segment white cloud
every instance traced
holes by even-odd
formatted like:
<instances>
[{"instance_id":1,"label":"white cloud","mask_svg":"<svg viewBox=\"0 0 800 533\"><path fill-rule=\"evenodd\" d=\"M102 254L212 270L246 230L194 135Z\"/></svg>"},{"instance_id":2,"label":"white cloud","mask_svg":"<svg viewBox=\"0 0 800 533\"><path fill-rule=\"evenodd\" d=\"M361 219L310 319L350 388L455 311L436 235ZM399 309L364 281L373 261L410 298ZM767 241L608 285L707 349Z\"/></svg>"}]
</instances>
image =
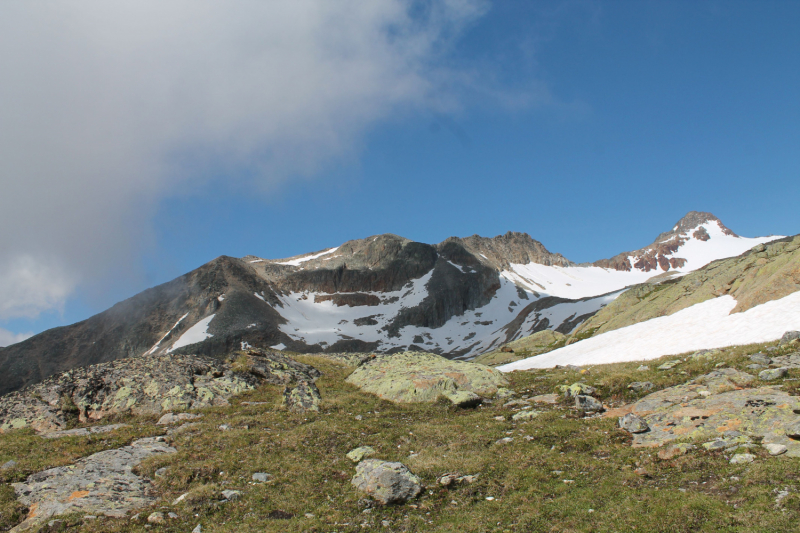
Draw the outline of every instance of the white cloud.
<instances>
[{"instance_id":1,"label":"white cloud","mask_svg":"<svg viewBox=\"0 0 800 533\"><path fill-rule=\"evenodd\" d=\"M486 10L480 0L432 0L424 3L395 0L242 0L231 2L204 0L87 0L80 2L54 0L38 2L0 2L0 102L0 252L12 277L0 284L3 317L28 316L61 305L76 283L117 270L134 261L139 247L148 237L149 218L161 197L194 187L209 177L207 168L247 170L264 188L293 176L311 175L333 160L355 156L362 135L372 124L410 106L448 106L448 72L436 65L462 29ZM50 271L43 275L45 256Z\"/></svg>"},{"instance_id":2,"label":"white cloud","mask_svg":"<svg viewBox=\"0 0 800 533\"><path fill-rule=\"evenodd\" d=\"M75 287L75 280L65 275L63 267L58 266L51 260L35 259L31 256L25 255L19 255L0 265L0 319L22 317L35 318L43 311L62 308L66 299Z\"/></svg>"},{"instance_id":3,"label":"white cloud","mask_svg":"<svg viewBox=\"0 0 800 533\"><path fill-rule=\"evenodd\" d=\"M32 333L14 333L5 329L0 328L0 347L3 347L20 342L34 335Z\"/></svg>"}]
</instances>

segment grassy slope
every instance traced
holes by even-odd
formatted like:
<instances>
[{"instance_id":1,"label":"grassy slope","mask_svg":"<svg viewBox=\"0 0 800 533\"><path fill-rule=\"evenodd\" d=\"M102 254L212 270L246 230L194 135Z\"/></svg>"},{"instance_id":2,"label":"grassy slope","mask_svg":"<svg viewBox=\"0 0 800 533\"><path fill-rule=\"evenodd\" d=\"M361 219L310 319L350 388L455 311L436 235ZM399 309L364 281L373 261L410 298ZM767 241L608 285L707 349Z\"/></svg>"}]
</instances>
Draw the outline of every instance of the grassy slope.
<instances>
[{"instance_id":1,"label":"grassy slope","mask_svg":"<svg viewBox=\"0 0 800 533\"><path fill-rule=\"evenodd\" d=\"M505 345L513 350L513 352L502 352L500 349L480 355L473 360L473 362L490 366L495 366L508 363L529 357L555 349L564 346L567 337L563 334L552 330L544 330L511 342Z\"/></svg>"},{"instance_id":2,"label":"grassy slope","mask_svg":"<svg viewBox=\"0 0 800 533\"><path fill-rule=\"evenodd\" d=\"M730 465L720 452L695 451L670 461L658 461L653 450L631 448L629 435L615 428L616 420L601 418L583 419L567 405L548 406L536 420L518 425L508 420L512 412L498 404L461 412L446 405L392 405L343 382L352 368L320 358L297 357L321 369L326 375L317 382L325 402L320 414L299 415L286 412L278 406L279 387L266 386L236 399L230 407L205 409L198 432L176 437L177 454L153 458L139 469L148 476L161 466L169 467L167 475L156 482L163 495L161 512L175 511L180 518L158 526L146 525L145 519L104 519L82 522L77 516L69 517L70 531L153 531L188 532L201 522L205 532L319 531L559 531L669 531L793 531L800 500L794 491L775 508L775 490L800 486L798 461L783 457L769 458L759 449L755 464ZM712 361L688 361L668 372L636 371L639 362L592 368L586 375L564 370L517 372L509 376L516 391L528 395L552 392L557 385L582 380L599 387L598 395L609 405L634 401L638 396L625 388L630 381L651 380L660 388L681 383L723 361L740 369L750 362L742 354L758 351L763 345L729 349ZM90 437L46 441L23 430L0 436L0 463L14 457L20 464L16 469L0 473L4 482L18 480L44 468L69 463L79 456L122 445L137 436L159 433L152 419L138 419L137 429ZM376 447L379 458L404 462L426 482L430 489L411 504L378 508L366 513L350 483L355 468L344 455L359 444ZM448 489L436 486L436 477L449 472L481 475L474 484ZM14 519L13 491L3 482L0 491L0 526L10 526ZM208 497L224 489L242 490L241 500L217 506ZM269 484L250 484L253 472L270 472L276 479ZM296 515L284 521L268 517L276 509ZM796 392L798 374L793 372L783 386ZM188 504L170 505L177 496L191 490ZM505 436L513 436L513 443L500 445L494 443ZM269 402L265 405L239 405L242 400ZM636 467L646 468L649 478L634 474ZM223 422L234 428L226 432L216 429Z\"/></svg>"}]
</instances>

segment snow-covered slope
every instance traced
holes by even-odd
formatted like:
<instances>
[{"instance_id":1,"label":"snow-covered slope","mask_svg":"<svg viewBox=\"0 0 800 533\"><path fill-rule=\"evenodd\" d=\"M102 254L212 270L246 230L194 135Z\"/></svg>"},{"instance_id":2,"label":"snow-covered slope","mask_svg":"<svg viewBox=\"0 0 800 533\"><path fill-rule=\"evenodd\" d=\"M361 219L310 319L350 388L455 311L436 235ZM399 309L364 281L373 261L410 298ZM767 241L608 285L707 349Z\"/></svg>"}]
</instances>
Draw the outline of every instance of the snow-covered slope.
<instances>
[{"instance_id":1,"label":"snow-covered slope","mask_svg":"<svg viewBox=\"0 0 800 533\"><path fill-rule=\"evenodd\" d=\"M666 272L678 275L696 270L715 260L739 255L757 245L777 239L782 236L747 238L734 235L716 217L678 232L680 224L675 226L675 230L646 248L625 254L630 269L626 270L597 266L600 262L590 265L566 266L548 266L534 263L522 264L511 264L511 268L502 272L504 277L521 285L531 291L572 299L595 296L615 291L631 285L642 283L656 275ZM641 260L649 256L655 258L656 263L660 263L656 269L648 268L650 263ZM665 270L662 265L669 266ZM658 261L662 256L664 260Z\"/></svg>"},{"instance_id":2,"label":"snow-covered slope","mask_svg":"<svg viewBox=\"0 0 800 533\"><path fill-rule=\"evenodd\" d=\"M683 353L697 350L773 341L780 338L787 330L800 330L800 292L796 292L782 298L762 304L741 313L730 314L737 302L732 296L724 296L700 303L671 315L653 319L605 333L547 353L498 367L503 372L536 368L548 368L558 365L587 365L655 359L666 355Z\"/></svg>"}]
</instances>

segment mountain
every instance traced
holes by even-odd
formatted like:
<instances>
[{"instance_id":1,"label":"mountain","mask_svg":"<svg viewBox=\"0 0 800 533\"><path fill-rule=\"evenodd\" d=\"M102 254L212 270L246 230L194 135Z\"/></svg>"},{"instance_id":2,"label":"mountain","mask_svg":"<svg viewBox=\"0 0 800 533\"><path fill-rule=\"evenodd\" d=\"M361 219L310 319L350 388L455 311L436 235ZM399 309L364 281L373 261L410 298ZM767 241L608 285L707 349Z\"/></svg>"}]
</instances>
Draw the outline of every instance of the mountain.
<instances>
[{"instance_id":1,"label":"mountain","mask_svg":"<svg viewBox=\"0 0 800 533\"><path fill-rule=\"evenodd\" d=\"M0 349L0 393L8 392L67 369L129 357L167 353L217 356L250 346L268 346L300 352L391 352L420 349L456 358L469 358L545 328L567 334L613 300L626 288L657 276L681 275L716 259L739 254L774 237L747 239L733 234L712 214L691 212L648 247L591 264L578 265L551 251L525 233L509 233L495 237L453 237L433 246L389 234L348 241L340 246L276 261L251 255L243 258L220 257L179 278L136 295L85 321L43 332L20 343Z\"/></svg>"}]
</instances>

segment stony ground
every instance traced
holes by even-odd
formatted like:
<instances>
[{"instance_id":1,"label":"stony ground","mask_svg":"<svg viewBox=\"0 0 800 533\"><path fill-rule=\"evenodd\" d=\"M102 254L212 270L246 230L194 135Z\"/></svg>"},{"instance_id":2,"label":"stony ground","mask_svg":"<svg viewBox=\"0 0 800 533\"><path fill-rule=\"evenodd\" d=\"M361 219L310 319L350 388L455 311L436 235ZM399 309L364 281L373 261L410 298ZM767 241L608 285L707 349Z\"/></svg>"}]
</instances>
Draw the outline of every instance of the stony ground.
<instances>
[{"instance_id":1,"label":"stony ground","mask_svg":"<svg viewBox=\"0 0 800 533\"><path fill-rule=\"evenodd\" d=\"M577 394L591 394L610 409L631 410L627 406L655 393L729 367L752 375L755 385L764 385L748 355L762 352L777 360L797 351L796 343L773 350L767 344L724 350L705 357L672 357L647 363L647 370L634 363L583 369L557 369L508 374L514 395L474 409L458 409L449 402L394 404L362 391L344 380L354 368L327 358L297 357L324 372L316 383L322 398L319 411L293 412L282 405L284 386L267 383L229 400L230 405L201 408L202 417L159 426L156 415L121 419L126 425L104 433L78 434L46 439L25 428L0 435L0 463L16 461L0 471L0 528L13 527L29 512L16 498L11 483L23 483L34 473L79 463L82 457L123 447L139 438L162 435L176 452L153 455L132 470L135 475L152 480L156 503L118 518L71 513L44 530L99 532L145 531L188 532L196 530L219 532L306 531L322 532L389 531L594 531L795 531L800 503L800 466L794 457L770 455L759 436L748 437L751 462L730 463L742 451L726 446L703 448L704 438L679 453L658 455L663 448L633 447L634 435L618 428L617 416L590 415L574 407L575 398L566 399L558 387L582 383L586 386L567 389ZM350 484L357 467L346 455L359 446L373 447L372 459L400 462L421 480L426 490L406 504L382 506L370 502ZM796 395L800 386L800 369L789 368L786 374L767 383L778 392ZM651 383L633 390L630 383Z\"/></svg>"}]
</instances>

